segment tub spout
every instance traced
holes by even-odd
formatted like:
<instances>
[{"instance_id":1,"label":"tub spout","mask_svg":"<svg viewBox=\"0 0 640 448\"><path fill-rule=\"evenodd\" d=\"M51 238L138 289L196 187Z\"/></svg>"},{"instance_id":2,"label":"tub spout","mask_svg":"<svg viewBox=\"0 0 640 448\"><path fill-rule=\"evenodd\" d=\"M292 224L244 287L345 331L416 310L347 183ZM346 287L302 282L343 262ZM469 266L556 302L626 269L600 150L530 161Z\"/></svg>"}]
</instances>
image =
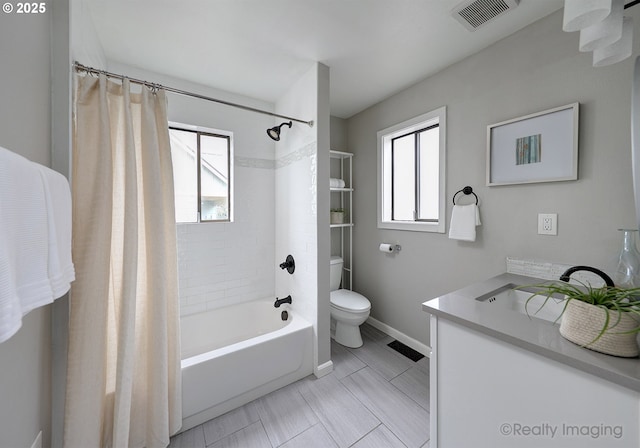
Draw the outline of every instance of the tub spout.
<instances>
[{"instance_id":1,"label":"tub spout","mask_svg":"<svg viewBox=\"0 0 640 448\"><path fill-rule=\"evenodd\" d=\"M608 287L614 287L614 283L612 279L605 273L599 269L588 266L575 266L568 269L560 276L560 280L565 282L569 282L569 278L574 272L581 271L588 271L593 273L601 277L605 282Z\"/></svg>"},{"instance_id":2,"label":"tub spout","mask_svg":"<svg viewBox=\"0 0 640 448\"><path fill-rule=\"evenodd\" d=\"M290 294L289 296L285 297L286 298L280 299L276 298L274 305L277 309L281 305L285 303L291 304L292 303L292 299Z\"/></svg>"}]
</instances>

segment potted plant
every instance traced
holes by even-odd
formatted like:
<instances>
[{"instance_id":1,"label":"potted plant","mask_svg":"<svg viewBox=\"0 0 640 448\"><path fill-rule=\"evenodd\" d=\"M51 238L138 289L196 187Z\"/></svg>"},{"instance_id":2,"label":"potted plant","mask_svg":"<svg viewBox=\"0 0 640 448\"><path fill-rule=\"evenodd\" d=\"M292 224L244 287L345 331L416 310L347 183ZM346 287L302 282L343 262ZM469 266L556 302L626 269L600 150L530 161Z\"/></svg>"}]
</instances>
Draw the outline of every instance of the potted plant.
<instances>
[{"instance_id":1,"label":"potted plant","mask_svg":"<svg viewBox=\"0 0 640 448\"><path fill-rule=\"evenodd\" d=\"M624 288L608 285L601 287L594 287L589 284L580 283L579 285L559 281L530 286L535 292L527 301L524 308L530 316L528 306L530 301L537 296L545 297L543 303L533 314L545 306L552 297L558 298L564 296L565 300L564 308L556 321L561 320L560 333L564 338L583 347L599 352L621 357L636 357L639 353L637 335L640 331L640 288Z\"/></svg>"},{"instance_id":2,"label":"potted plant","mask_svg":"<svg viewBox=\"0 0 640 448\"><path fill-rule=\"evenodd\" d=\"M330 223L333 224L343 224L344 222L345 210L342 208L336 208L330 210Z\"/></svg>"}]
</instances>

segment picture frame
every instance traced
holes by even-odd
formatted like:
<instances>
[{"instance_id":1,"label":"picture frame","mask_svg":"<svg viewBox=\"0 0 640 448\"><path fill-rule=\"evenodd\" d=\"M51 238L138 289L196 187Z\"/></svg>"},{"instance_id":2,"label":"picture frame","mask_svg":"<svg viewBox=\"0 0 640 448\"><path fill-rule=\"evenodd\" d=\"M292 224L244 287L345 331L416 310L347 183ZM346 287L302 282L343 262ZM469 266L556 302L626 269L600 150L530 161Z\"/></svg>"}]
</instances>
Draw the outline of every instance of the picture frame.
<instances>
[{"instance_id":1,"label":"picture frame","mask_svg":"<svg viewBox=\"0 0 640 448\"><path fill-rule=\"evenodd\" d=\"M486 178L487 186L493 186L578 180L578 138L579 104L576 102L487 126L487 155Z\"/></svg>"}]
</instances>

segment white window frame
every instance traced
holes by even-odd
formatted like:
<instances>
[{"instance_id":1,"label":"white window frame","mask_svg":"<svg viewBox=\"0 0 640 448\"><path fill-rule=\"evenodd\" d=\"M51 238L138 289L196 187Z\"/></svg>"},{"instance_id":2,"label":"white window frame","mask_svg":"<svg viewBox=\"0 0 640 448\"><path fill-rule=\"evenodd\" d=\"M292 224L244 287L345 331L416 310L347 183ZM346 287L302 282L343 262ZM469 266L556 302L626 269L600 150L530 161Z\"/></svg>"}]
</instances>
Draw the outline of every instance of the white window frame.
<instances>
[{"instance_id":1,"label":"white window frame","mask_svg":"<svg viewBox=\"0 0 640 448\"><path fill-rule=\"evenodd\" d=\"M432 111L402 122L377 132L377 143L378 201L377 214L378 228L385 229L445 233L445 227L446 197L445 193L446 179L446 105ZM385 170L391 168L384 166L385 152L390 151L392 139L431 126L437 123L439 127L439 149L438 222L412 221L392 221L390 215L384 211L390 209L391 185L385 185Z\"/></svg>"},{"instance_id":2,"label":"white window frame","mask_svg":"<svg viewBox=\"0 0 640 448\"><path fill-rule=\"evenodd\" d=\"M182 222L176 222L177 225L189 224L228 223L234 222L235 206L235 185L234 154L234 141L233 132L229 131L169 121L169 128L187 131L199 132L205 134L209 134L223 136L229 138L229 216L227 220L201 220L200 204L198 206L197 217L197 221ZM200 187L198 184L198 202L201 200L200 195Z\"/></svg>"}]
</instances>

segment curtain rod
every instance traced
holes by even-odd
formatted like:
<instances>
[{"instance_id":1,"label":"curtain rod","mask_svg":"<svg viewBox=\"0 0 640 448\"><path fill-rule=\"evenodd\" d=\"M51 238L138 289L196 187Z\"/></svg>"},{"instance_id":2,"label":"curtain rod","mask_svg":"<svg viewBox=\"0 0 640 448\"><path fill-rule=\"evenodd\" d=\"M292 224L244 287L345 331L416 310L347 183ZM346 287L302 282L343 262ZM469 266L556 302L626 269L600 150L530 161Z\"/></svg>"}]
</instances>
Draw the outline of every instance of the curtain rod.
<instances>
[{"instance_id":1,"label":"curtain rod","mask_svg":"<svg viewBox=\"0 0 640 448\"><path fill-rule=\"evenodd\" d=\"M76 71L97 74L103 74L108 77L122 80L126 78L133 83L140 84L155 89L162 89L166 91L182 95L196 98L238 108L249 111L272 116L313 126L313 121L307 121L255 108L214 98L191 92L170 87L155 83L105 71L82 65L76 61L72 64Z\"/></svg>"}]
</instances>

